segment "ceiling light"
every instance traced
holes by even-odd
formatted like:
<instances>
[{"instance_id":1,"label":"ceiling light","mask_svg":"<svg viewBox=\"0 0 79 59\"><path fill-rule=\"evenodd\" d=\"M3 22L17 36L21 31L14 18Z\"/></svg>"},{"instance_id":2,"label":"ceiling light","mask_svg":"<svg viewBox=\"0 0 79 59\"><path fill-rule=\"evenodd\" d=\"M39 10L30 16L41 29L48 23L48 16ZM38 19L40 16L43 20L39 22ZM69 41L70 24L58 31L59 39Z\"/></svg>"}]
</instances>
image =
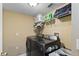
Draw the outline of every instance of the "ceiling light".
<instances>
[{"instance_id":1,"label":"ceiling light","mask_svg":"<svg viewBox=\"0 0 79 59\"><path fill-rule=\"evenodd\" d=\"M37 3L29 3L30 6L33 7L37 6L39 4Z\"/></svg>"}]
</instances>

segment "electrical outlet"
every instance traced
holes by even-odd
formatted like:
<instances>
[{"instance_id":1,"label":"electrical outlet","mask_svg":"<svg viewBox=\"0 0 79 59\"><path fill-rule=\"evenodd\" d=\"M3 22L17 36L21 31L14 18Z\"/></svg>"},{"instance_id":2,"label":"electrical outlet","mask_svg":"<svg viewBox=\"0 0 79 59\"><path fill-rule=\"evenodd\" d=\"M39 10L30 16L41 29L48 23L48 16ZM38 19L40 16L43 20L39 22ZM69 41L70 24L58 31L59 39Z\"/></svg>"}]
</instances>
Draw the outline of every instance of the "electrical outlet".
<instances>
[{"instance_id":1,"label":"electrical outlet","mask_svg":"<svg viewBox=\"0 0 79 59\"><path fill-rule=\"evenodd\" d=\"M18 34L20 33L16 33L16 36L20 35Z\"/></svg>"}]
</instances>

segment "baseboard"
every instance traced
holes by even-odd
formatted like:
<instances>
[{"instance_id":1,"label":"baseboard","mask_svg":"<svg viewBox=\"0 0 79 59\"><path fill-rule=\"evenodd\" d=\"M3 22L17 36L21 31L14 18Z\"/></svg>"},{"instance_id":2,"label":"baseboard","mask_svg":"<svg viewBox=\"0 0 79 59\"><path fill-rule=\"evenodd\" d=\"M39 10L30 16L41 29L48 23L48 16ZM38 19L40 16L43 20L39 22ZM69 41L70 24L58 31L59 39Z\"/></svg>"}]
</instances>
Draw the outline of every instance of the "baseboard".
<instances>
[{"instance_id":1,"label":"baseboard","mask_svg":"<svg viewBox=\"0 0 79 59\"><path fill-rule=\"evenodd\" d=\"M22 54L18 56L26 56L26 53Z\"/></svg>"}]
</instances>

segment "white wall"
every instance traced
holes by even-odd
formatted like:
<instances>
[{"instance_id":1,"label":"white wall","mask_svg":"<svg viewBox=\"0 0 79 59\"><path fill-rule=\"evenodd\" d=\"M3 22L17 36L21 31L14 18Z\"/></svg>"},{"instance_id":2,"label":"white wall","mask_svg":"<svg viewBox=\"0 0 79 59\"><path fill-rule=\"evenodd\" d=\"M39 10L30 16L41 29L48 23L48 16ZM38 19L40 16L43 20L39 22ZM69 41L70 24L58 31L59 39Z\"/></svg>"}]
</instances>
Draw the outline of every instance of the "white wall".
<instances>
[{"instance_id":1,"label":"white wall","mask_svg":"<svg viewBox=\"0 0 79 59\"><path fill-rule=\"evenodd\" d=\"M79 3L73 3L72 6L72 33L73 45L73 53L74 55L78 55L79 57L79 50L77 49L76 48L76 39L79 39Z\"/></svg>"},{"instance_id":2,"label":"white wall","mask_svg":"<svg viewBox=\"0 0 79 59\"><path fill-rule=\"evenodd\" d=\"M0 2L0 53L2 50L2 4Z\"/></svg>"}]
</instances>

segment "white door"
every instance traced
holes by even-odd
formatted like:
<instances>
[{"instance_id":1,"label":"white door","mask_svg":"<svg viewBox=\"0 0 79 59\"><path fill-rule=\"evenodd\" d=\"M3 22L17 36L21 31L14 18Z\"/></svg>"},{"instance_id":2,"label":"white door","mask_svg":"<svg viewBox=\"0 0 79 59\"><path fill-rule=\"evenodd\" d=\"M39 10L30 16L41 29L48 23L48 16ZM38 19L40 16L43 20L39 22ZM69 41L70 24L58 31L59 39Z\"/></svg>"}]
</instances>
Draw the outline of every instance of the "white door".
<instances>
[{"instance_id":1,"label":"white door","mask_svg":"<svg viewBox=\"0 0 79 59\"><path fill-rule=\"evenodd\" d=\"M0 3L0 55L2 51L2 3Z\"/></svg>"}]
</instances>

